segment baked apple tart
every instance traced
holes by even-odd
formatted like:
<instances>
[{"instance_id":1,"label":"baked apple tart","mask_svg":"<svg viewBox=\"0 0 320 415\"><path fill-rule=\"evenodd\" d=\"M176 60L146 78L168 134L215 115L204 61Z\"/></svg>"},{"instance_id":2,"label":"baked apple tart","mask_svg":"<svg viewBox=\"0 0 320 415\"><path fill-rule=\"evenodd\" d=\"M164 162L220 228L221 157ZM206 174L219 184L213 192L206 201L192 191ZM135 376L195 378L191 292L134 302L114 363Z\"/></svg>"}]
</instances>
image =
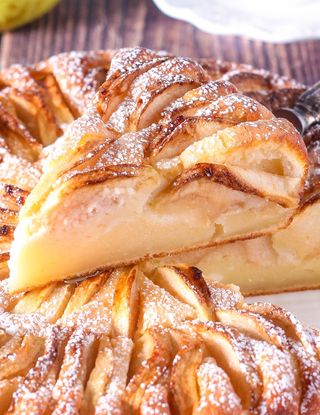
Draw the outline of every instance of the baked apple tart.
<instances>
[{"instance_id":1,"label":"baked apple tart","mask_svg":"<svg viewBox=\"0 0 320 415\"><path fill-rule=\"evenodd\" d=\"M198 63L189 59L164 55L140 48L119 51L113 58L105 81L100 87L97 97L79 118L71 123L65 133L52 147L42 164L43 174L21 210L10 254L10 275L9 286L12 291L24 290L58 280L93 274L104 269L137 262L147 258L192 250L265 235L287 226L299 207L309 165L306 148L300 135L288 121L275 118L270 110L253 99L241 94L233 84L224 80L212 81L208 72Z\"/></svg>"},{"instance_id":2,"label":"baked apple tart","mask_svg":"<svg viewBox=\"0 0 320 415\"><path fill-rule=\"evenodd\" d=\"M22 294L10 295L3 284L0 299L2 310L0 317L0 414L7 414L124 414L208 414L235 415L292 414L317 415L320 410L320 332L306 327L284 309L264 303L246 304L237 286L218 283L207 283L200 270L193 267L168 265L143 271L138 266L123 268L102 273L77 284L59 282Z\"/></svg>"}]
</instances>

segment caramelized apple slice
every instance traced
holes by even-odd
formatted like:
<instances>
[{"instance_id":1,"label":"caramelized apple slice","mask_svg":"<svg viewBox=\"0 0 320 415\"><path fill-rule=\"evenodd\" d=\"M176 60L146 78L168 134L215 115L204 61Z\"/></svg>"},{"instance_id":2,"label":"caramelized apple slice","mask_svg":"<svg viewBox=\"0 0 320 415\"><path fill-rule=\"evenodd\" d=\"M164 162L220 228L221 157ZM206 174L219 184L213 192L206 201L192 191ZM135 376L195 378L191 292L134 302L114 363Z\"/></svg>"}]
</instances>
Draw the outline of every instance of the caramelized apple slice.
<instances>
[{"instance_id":1,"label":"caramelized apple slice","mask_svg":"<svg viewBox=\"0 0 320 415\"><path fill-rule=\"evenodd\" d=\"M196 406L199 398L197 384L197 371L204 357L204 347L199 343L191 343L183 345L174 358L172 364L170 383L170 390L172 395L174 412L175 413L183 415L192 415L194 407Z\"/></svg>"},{"instance_id":2,"label":"caramelized apple slice","mask_svg":"<svg viewBox=\"0 0 320 415\"><path fill-rule=\"evenodd\" d=\"M221 283L206 280L210 293L211 302L214 309L226 309L241 308L244 301L244 299L239 288L235 285L231 284L225 284Z\"/></svg>"},{"instance_id":3,"label":"caramelized apple slice","mask_svg":"<svg viewBox=\"0 0 320 415\"><path fill-rule=\"evenodd\" d=\"M138 276L139 272L137 268L132 268L134 269L124 271L119 278L115 289L112 313L112 317L113 331L114 335L123 336L130 338L132 338L136 327L139 310L139 299Z\"/></svg>"},{"instance_id":4,"label":"caramelized apple slice","mask_svg":"<svg viewBox=\"0 0 320 415\"><path fill-rule=\"evenodd\" d=\"M171 348L169 335L164 331L149 330L141 337L136 345L130 371L133 375L130 380L126 388L123 398L125 411L134 414L139 414L139 409L142 403L144 394L147 388L158 384L166 385L169 381L169 372L171 356Z\"/></svg>"},{"instance_id":5,"label":"caramelized apple slice","mask_svg":"<svg viewBox=\"0 0 320 415\"><path fill-rule=\"evenodd\" d=\"M133 81L141 74L169 59L169 56L162 56L151 50L142 48L136 48L132 49L122 49L113 58L107 78L99 90L99 104L98 108L105 122L107 122L114 111L116 111L121 102L126 96Z\"/></svg>"},{"instance_id":6,"label":"caramelized apple slice","mask_svg":"<svg viewBox=\"0 0 320 415\"><path fill-rule=\"evenodd\" d=\"M62 319L66 318L69 315L79 310L84 305L88 303L92 298L101 288L105 282L108 277L108 274L101 274L94 277L90 278L79 283L79 285L75 287L75 289L64 311L63 317Z\"/></svg>"},{"instance_id":7,"label":"caramelized apple slice","mask_svg":"<svg viewBox=\"0 0 320 415\"><path fill-rule=\"evenodd\" d=\"M258 314L249 312L245 310L235 310L216 310L216 314L219 321L226 325L236 328L243 333L256 339L263 340L282 348L286 348L286 336L284 332L281 328L276 326Z\"/></svg>"},{"instance_id":8,"label":"caramelized apple slice","mask_svg":"<svg viewBox=\"0 0 320 415\"><path fill-rule=\"evenodd\" d=\"M266 319L272 321L276 326L281 327L284 331L287 337L291 338L293 341L297 341L301 343L307 353L312 354L316 354L318 353L315 342L313 337L310 333L296 317L290 312L286 310L281 307L268 303L256 303L252 304L244 304L244 307L251 312L260 314L262 316ZM320 353L319 356L320 359Z\"/></svg>"},{"instance_id":9,"label":"caramelized apple slice","mask_svg":"<svg viewBox=\"0 0 320 415\"><path fill-rule=\"evenodd\" d=\"M180 97L193 88L198 86L207 81L208 77L206 73L199 64L189 59L183 58L170 58L145 72L135 79L131 85L127 96L111 116L108 122L108 126L112 129L120 133L146 128L159 120L162 110L173 101Z\"/></svg>"},{"instance_id":10,"label":"caramelized apple slice","mask_svg":"<svg viewBox=\"0 0 320 415\"><path fill-rule=\"evenodd\" d=\"M14 394L17 389L21 384L23 380L23 377L20 376L9 379L0 380L0 413L3 414L8 412L6 412L10 406L12 399L13 394Z\"/></svg>"},{"instance_id":11,"label":"caramelized apple slice","mask_svg":"<svg viewBox=\"0 0 320 415\"><path fill-rule=\"evenodd\" d=\"M308 354L304 348L298 343L289 341L290 349L296 360L298 371L298 376L301 387L301 397L300 412L309 415L319 412L320 408L320 397L318 392L320 389L320 365L319 360L312 355Z\"/></svg>"},{"instance_id":12,"label":"caramelized apple slice","mask_svg":"<svg viewBox=\"0 0 320 415\"><path fill-rule=\"evenodd\" d=\"M168 266L158 267L152 276L152 280L158 285L163 288L174 297L187 304L195 308L197 317L198 318L206 320L212 320L214 313L211 303L210 293L205 281L200 270L194 267L186 267L182 266Z\"/></svg>"},{"instance_id":13,"label":"caramelized apple slice","mask_svg":"<svg viewBox=\"0 0 320 415\"><path fill-rule=\"evenodd\" d=\"M44 340L33 335L26 335L22 337L16 335L12 338L4 345L0 349L0 380L21 375L26 375L35 362L38 357L43 351L43 346Z\"/></svg>"},{"instance_id":14,"label":"caramelized apple slice","mask_svg":"<svg viewBox=\"0 0 320 415\"><path fill-rule=\"evenodd\" d=\"M66 312L58 322L64 326L73 328L80 327L94 333L98 336L104 334L109 335L112 331L112 309L114 298L114 291L121 272L116 271L113 273L108 273L102 276L104 282L99 290L91 297L89 301L84 304L79 304L79 307L70 313Z\"/></svg>"},{"instance_id":15,"label":"caramelized apple slice","mask_svg":"<svg viewBox=\"0 0 320 415\"><path fill-rule=\"evenodd\" d=\"M12 310L13 313L23 314L30 313L40 310L39 309L45 300L46 301L57 286L57 284L51 284L45 287L25 293L19 300L15 306Z\"/></svg>"},{"instance_id":16,"label":"caramelized apple slice","mask_svg":"<svg viewBox=\"0 0 320 415\"><path fill-rule=\"evenodd\" d=\"M0 128L1 136L4 136L5 144L10 152L15 155L29 161L35 161L39 156L40 151L41 147L37 140L32 136L28 130L17 117L6 109L0 101L0 117L1 123Z\"/></svg>"},{"instance_id":17,"label":"caramelized apple slice","mask_svg":"<svg viewBox=\"0 0 320 415\"><path fill-rule=\"evenodd\" d=\"M35 72L31 73L36 79L46 77L53 75L65 102L72 113L76 117L83 113L91 103L99 86L103 83L113 55L115 51L109 50L102 51L75 52L67 53L63 53L50 57L47 61L41 62L35 66Z\"/></svg>"},{"instance_id":18,"label":"caramelized apple slice","mask_svg":"<svg viewBox=\"0 0 320 415\"><path fill-rule=\"evenodd\" d=\"M212 117L203 115L204 116L190 117L178 123L179 120L160 131L156 138L151 143L149 149L151 161L159 168L165 169L166 164L170 162L166 159L170 159L178 156L189 146L205 137L212 135L218 131L233 125L233 123L222 119L213 119ZM169 130L174 127L172 131Z\"/></svg>"},{"instance_id":19,"label":"caramelized apple slice","mask_svg":"<svg viewBox=\"0 0 320 415\"><path fill-rule=\"evenodd\" d=\"M52 323L56 323L63 315L68 304L70 299L74 292L74 286L70 285L59 283L61 284L54 284L55 288L47 300L41 304L40 308L36 311L41 315L43 315L48 322Z\"/></svg>"},{"instance_id":20,"label":"caramelized apple slice","mask_svg":"<svg viewBox=\"0 0 320 415\"><path fill-rule=\"evenodd\" d=\"M275 325L258 314L244 310L217 310L216 312L219 319L224 323L235 327L248 336L263 340L280 348L282 352L291 354L291 361L292 370L295 375L295 386L301 399L301 408L305 407L310 409L305 413L313 413L311 408L319 406L318 395L314 392L318 387L320 364L315 352L310 343L306 343L306 348L304 348L303 343L292 340L281 327ZM294 406L297 399L296 395L290 397L289 401L285 403L278 401L278 405L287 405L290 400ZM252 308L262 312L264 306L254 305ZM271 308L266 305L265 315L267 315ZM278 379L276 378L274 382L277 388ZM287 327L293 328L287 322ZM276 356L276 352L274 352L274 359ZM268 347L264 346L267 352ZM247 306L250 310L251 305ZM294 334L296 339L297 333ZM294 320L290 320L292 324Z\"/></svg>"}]
</instances>

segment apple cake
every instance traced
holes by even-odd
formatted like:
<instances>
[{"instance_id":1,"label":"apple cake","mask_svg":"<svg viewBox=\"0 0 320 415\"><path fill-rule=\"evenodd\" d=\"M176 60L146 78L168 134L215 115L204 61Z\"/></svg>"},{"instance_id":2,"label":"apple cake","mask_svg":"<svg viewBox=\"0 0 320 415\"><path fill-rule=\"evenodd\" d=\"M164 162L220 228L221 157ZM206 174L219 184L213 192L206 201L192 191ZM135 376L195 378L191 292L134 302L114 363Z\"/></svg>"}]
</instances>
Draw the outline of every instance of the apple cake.
<instances>
[{"instance_id":1,"label":"apple cake","mask_svg":"<svg viewBox=\"0 0 320 415\"><path fill-rule=\"evenodd\" d=\"M45 159L53 146L43 147L48 143L52 142L67 129L67 126L84 113L86 108L92 104L97 90L104 81L115 51L102 51L85 53L74 52L57 55L44 62L30 67L15 65L1 73L0 109L1 123L1 203L0 272L3 277L8 275L7 261L19 210L22 206L28 194L39 180ZM184 262L197 265L205 271L208 277L226 282L236 282L246 294L273 292L319 286L320 273L318 257L317 228L318 197L317 174L319 129L307 133L306 139L311 167L299 207L295 213L295 217L286 229L258 238L226 244L219 247L205 248L163 259L164 263L175 263ZM265 71L257 71L246 65L238 65L206 59L199 62L206 71L211 81L222 81L230 82L242 93L257 100L270 110L292 106L305 87L293 81L273 75ZM84 128L85 120L80 126L80 132ZM180 105L184 104L180 98Z\"/></svg>"},{"instance_id":2,"label":"apple cake","mask_svg":"<svg viewBox=\"0 0 320 415\"><path fill-rule=\"evenodd\" d=\"M194 266L178 264L182 257L197 262L206 251L231 250L261 233L252 243L294 229L286 241L291 243L308 221L297 230L293 225L303 212L317 207L317 139L307 134L309 158L301 138L289 123L274 118L271 110L281 106L291 106L304 87L294 82L245 66L206 60L199 63L140 49L130 50L62 54L30 67L14 66L0 74L1 203L0 252L1 269L0 294L0 414L67 415L187 414L200 415L267 415L293 414L315 415L320 413L320 332L301 323L288 311L267 303L247 303L237 286L223 282L231 276L226 273L221 282L213 281ZM211 212L209 188L199 183L210 182L214 185L216 210L234 201L235 205L217 232L211 248L186 247L191 237L181 238L181 249L197 249L131 265L102 269L109 264L95 262L100 246L94 240L93 265L88 274L81 264L90 258L80 245L85 235L71 234L72 245L61 251L58 263L50 263L50 256L55 254L55 239L60 231L74 232L74 211L99 216L95 187L110 195L112 179L124 184L125 193L114 187L113 197L103 206L111 212L110 207L122 208L121 198L130 205L126 218L131 219L137 198L151 183L146 182L147 166L156 171L165 185L172 181L172 187L151 193L156 215L176 215L175 233L186 219L201 229L199 204L209 210L213 221L218 210ZM11 268L29 242L19 236L31 223L36 230L44 217L57 218L55 231L45 236L53 242L52 249L34 252L26 262L28 274L8 277L7 262L12 255ZM127 256L123 262L128 263L146 255L154 256L159 230L152 232L144 225L139 233L149 232L148 245L128 228L122 238L123 248L133 246L142 253L138 258ZM239 260L239 283L249 291L257 285L246 286L246 270ZM65 266L77 255L79 269L69 274ZM110 250L117 242L108 228L102 227L98 229L110 239ZM35 275L38 260L46 262L42 280ZM88 235L94 239L98 222L88 222ZM190 203L191 210L174 198L175 192ZM172 230L161 241L165 255ZM267 291L276 284L270 278L262 289ZM299 249L314 251L306 239ZM316 229L311 223L307 230L311 239ZM59 202L70 215L60 216ZM249 219L238 228L242 213ZM311 280L302 275L303 286L308 286ZM286 275L289 286L293 274L290 270ZM82 189L89 193L87 199L81 199ZM10 251L16 225L13 256ZM182 187L193 185L189 194ZM126 185L137 179L137 187ZM28 292L24 288L40 285ZM86 218L78 217L85 227ZM230 234L223 235L228 225ZM239 238L246 241L227 242ZM231 214L240 216L231 221ZM214 137L214 147L208 137Z\"/></svg>"},{"instance_id":3,"label":"apple cake","mask_svg":"<svg viewBox=\"0 0 320 415\"><path fill-rule=\"evenodd\" d=\"M107 268L131 264L148 258L215 246L238 240L251 239L287 227L298 210L309 166L307 151L301 136L287 120L277 118L263 105L239 92L233 84L225 80L212 81L208 72L198 63L190 59L164 55L145 49L137 48L121 50L113 57L105 80L100 87L96 97L79 118L71 123L62 137L51 146L42 162L42 175L21 209L10 256L10 289L14 291L33 288L53 281L93 274Z\"/></svg>"},{"instance_id":4,"label":"apple cake","mask_svg":"<svg viewBox=\"0 0 320 415\"><path fill-rule=\"evenodd\" d=\"M293 414L316 415L320 410L320 331L304 326L286 310L266 303L246 304L237 286L205 281L200 270L194 267L166 265L143 270L138 266L110 270L76 284L59 282L26 293L10 294L4 281L0 293L0 414L83 414L88 415L143 414L264 415Z\"/></svg>"}]
</instances>

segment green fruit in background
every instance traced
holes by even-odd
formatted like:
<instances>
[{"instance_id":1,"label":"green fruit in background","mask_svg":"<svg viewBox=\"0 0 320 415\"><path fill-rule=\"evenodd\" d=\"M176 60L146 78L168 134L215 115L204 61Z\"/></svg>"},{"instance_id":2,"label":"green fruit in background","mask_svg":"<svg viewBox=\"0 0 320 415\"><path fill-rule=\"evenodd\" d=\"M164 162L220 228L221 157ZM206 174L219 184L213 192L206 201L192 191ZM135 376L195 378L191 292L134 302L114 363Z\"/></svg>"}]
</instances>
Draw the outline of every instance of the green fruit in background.
<instances>
[{"instance_id":1,"label":"green fruit in background","mask_svg":"<svg viewBox=\"0 0 320 415\"><path fill-rule=\"evenodd\" d=\"M48 11L56 5L60 0L0 0L0 31L11 29L22 25L27 23L35 19Z\"/></svg>"}]
</instances>

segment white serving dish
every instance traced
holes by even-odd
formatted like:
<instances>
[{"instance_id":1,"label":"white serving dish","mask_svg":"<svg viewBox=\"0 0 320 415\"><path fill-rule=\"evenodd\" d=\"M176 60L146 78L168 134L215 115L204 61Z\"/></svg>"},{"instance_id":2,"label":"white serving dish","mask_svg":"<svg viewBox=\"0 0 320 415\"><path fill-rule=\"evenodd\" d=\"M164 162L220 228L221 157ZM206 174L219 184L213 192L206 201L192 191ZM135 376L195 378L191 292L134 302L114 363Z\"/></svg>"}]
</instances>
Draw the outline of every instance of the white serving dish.
<instances>
[{"instance_id":1,"label":"white serving dish","mask_svg":"<svg viewBox=\"0 0 320 415\"><path fill-rule=\"evenodd\" d=\"M266 1L252 0L153 0L160 10L171 17L187 21L199 28L210 33L221 34L228 34L241 35L262 40L276 42L285 42L320 37L320 26L319 22L320 10L320 0L270 0Z\"/></svg>"}]
</instances>

